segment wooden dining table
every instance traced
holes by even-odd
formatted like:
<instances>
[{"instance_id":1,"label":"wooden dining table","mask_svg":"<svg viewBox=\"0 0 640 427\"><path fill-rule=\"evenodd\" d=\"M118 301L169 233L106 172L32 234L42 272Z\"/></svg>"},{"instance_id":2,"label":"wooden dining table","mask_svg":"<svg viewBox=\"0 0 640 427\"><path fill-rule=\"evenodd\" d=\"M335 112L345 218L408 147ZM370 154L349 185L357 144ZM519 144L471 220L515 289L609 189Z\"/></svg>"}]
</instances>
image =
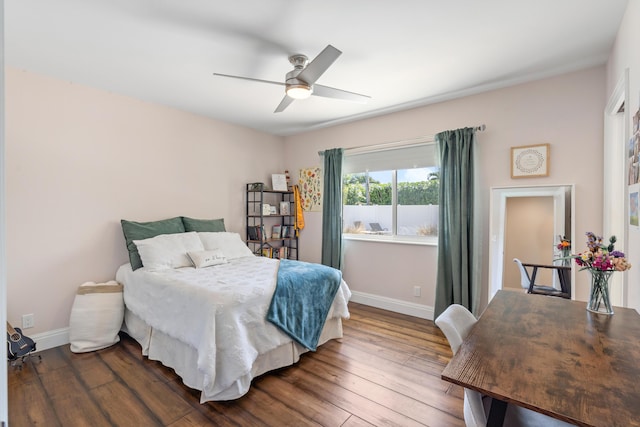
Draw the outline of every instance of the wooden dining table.
<instances>
[{"instance_id":1,"label":"wooden dining table","mask_svg":"<svg viewBox=\"0 0 640 427\"><path fill-rule=\"evenodd\" d=\"M585 302L505 290L497 292L442 373L442 379L479 392L493 398L487 426L501 426L507 405L518 405L579 426L640 426L640 315L633 309L614 307L614 315L587 312Z\"/></svg>"}]
</instances>

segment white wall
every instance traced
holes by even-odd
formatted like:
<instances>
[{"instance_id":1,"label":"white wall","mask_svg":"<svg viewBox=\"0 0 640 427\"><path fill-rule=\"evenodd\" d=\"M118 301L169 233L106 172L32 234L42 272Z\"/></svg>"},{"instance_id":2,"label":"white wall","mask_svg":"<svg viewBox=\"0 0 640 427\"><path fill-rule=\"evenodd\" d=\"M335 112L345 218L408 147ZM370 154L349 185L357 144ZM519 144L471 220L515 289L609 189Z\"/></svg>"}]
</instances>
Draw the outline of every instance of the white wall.
<instances>
[{"instance_id":1,"label":"white wall","mask_svg":"<svg viewBox=\"0 0 640 427\"><path fill-rule=\"evenodd\" d=\"M198 218L224 218L228 230L244 233L245 182L266 181L272 173L283 170L283 139L255 131L138 100L31 73L9 68L6 74L6 101L7 131L6 139L8 320L17 326L21 325L21 314L35 314L35 328L24 331L27 336L67 327L76 288L85 281L105 281L114 278L118 266L128 261L119 219L147 221L182 215Z\"/></svg>"},{"instance_id":2,"label":"white wall","mask_svg":"<svg viewBox=\"0 0 640 427\"><path fill-rule=\"evenodd\" d=\"M488 254L488 237L489 188L493 186L576 184L576 229L578 234L601 227L602 186L598 177L602 175L602 150L605 73L604 66L419 108L292 136L286 138L286 165L295 181L299 168L322 165L317 151L337 147L344 148L416 138L449 129L486 124L487 130L478 134L481 212L484 235L484 254ZM373 293L400 303L417 304L428 313L434 305L437 247L349 241L346 245L344 277L355 292ZM541 143L551 143L549 177L517 179L510 179L510 147ZM308 261L320 261L320 251L322 214L308 211L305 218L307 225L301 236L301 255ZM587 300L588 278L580 273L577 277L577 299ZM486 303L488 284L488 255L483 260L482 302ZM417 285L422 285L422 296L414 297L412 288Z\"/></svg>"},{"instance_id":3,"label":"white wall","mask_svg":"<svg viewBox=\"0 0 640 427\"><path fill-rule=\"evenodd\" d=\"M628 68L629 74L629 101L624 113L628 117L629 135L632 135L632 122L631 117L640 109L640 56L638 52L640 44L640 27L638 23L640 19L640 1L629 1L626 12L619 30L618 35L607 65L606 82L606 93L608 97L612 94L617 83ZM633 267L626 273L628 286L627 297L627 306L640 310L640 257L640 228L628 226L628 215L627 215L626 228L628 244L626 250L626 254ZM621 174L627 171L620 171Z\"/></svg>"}]
</instances>

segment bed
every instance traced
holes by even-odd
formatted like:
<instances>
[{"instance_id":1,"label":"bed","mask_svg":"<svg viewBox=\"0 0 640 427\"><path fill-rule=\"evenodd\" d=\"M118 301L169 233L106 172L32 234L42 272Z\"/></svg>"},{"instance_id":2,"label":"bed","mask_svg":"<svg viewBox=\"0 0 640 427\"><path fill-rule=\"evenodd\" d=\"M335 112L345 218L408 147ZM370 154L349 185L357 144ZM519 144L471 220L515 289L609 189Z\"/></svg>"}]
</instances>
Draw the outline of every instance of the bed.
<instances>
[{"instance_id":1,"label":"bed","mask_svg":"<svg viewBox=\"0 0 640 427\"><path fill-rule=\"evenodd\" d=\"M194 231L188 228L168 233L163 228L146 233L128 233L132 223L123 221L123 227L131 261L117 269L116 280L124 286L125 320L122 329L141 345L143 355L175 370L186 386L202 391L200 402L237 399L248 392L253 378L269 371L296 363L301 355L332 339L342 337L342 320L349 317L347 305L351 293L338 270L314 264L254 256L237 234L224 231ZM139 262L130 254L133 248L137 253ZM292 300L299 295L303 295L303 301ZM294 330L304 322L302 330Z\"/></svg>"}]
</instances>

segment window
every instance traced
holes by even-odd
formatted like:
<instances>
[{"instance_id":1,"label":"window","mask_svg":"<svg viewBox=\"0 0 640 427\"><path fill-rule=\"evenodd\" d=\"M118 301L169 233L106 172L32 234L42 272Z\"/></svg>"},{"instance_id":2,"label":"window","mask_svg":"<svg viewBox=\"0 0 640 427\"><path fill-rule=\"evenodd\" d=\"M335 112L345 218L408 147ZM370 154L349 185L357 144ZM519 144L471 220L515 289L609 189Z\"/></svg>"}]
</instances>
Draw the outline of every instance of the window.
<instances>
[{"instance_id":1,"label":"window","mask_svg":"<svg viewBox=\"0 0 640 427\"><path fill-rule=\"evenodd\" d=\"M389 240L406 240L437 241L438 226L439 168L436 163L436 146L432 143L354 154L345 154L343 168L343 234L347 237Z\"/></svg>"}]
</instances>

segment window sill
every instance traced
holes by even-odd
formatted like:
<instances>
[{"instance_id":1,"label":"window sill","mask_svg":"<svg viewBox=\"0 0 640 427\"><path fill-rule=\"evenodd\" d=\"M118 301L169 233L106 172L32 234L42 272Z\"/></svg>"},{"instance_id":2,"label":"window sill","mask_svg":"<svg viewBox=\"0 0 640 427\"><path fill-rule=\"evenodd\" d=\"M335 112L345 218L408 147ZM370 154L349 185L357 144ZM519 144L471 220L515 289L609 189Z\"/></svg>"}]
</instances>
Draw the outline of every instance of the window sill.
<instances>
[{"instance_id":1,"label":"window sill","mask_svg":"<svg viewBox=\"0 0 640 427\"><path fill-rule=\"evenodd\" d=\"M358 234L342 234L343 240L356 241L364 241L376 243L387 243L411 245L428 246L437 246L438 241L438 237L423 237L401 236L393 236Z\"/></svg>"}]
</instances>

